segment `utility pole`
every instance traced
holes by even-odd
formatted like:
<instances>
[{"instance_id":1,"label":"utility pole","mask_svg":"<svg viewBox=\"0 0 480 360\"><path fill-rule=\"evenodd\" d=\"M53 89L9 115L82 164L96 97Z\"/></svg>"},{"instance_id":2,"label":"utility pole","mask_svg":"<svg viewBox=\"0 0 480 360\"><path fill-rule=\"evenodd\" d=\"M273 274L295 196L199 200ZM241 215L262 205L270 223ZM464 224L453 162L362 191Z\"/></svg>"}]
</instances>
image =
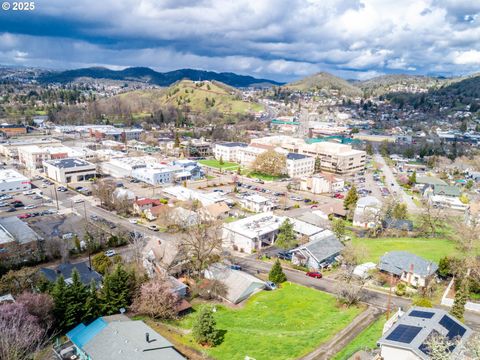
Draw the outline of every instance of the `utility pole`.
<instances>
[{"instance_id":1,"label":"utility pole","mask_svg":"<svg viewBox=\"0 0 480 360\"><path fill-rule=\"evenodd\" d=\"M391 308L392 292L393 276L394 275L390 274L389 283L390 283L389 290L388 300L387 304L386 319L388 320L390 317Z\"/></svg>"}]
</instances>

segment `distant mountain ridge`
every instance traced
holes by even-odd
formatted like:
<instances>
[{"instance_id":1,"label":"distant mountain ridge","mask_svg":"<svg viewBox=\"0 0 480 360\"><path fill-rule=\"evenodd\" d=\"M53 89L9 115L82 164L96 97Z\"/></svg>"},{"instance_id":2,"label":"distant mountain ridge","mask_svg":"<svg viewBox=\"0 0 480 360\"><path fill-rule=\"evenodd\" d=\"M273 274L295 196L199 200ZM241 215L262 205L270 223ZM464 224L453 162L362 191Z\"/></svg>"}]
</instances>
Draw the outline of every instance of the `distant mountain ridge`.
<instances>
[{"instance_id":1,"label":"distant mountain ridge","mask_svg":"<svg viewBox=\"0 0 480 360\"><path fill-rule=\"evenodd\" d=\"M229 72L217 73L218 72L189 69L181 69L168 72L159 72L147 67L132 67L121 70L113 70L103 67L92 67L56 72L51 72L45 73L39 76L38 81L42 83L61 83L63 84L73 82L77 79L82 78L104 79L124 81L131 81L142 82L160 86L169 86L180 80L187 79L194 81L213 80L221 82L234 87L245 87L256 86L261 87L274 86L279 86L283 84L272 80L255 78L251 76L241 75Z\"/></svg>"}]
</instances>

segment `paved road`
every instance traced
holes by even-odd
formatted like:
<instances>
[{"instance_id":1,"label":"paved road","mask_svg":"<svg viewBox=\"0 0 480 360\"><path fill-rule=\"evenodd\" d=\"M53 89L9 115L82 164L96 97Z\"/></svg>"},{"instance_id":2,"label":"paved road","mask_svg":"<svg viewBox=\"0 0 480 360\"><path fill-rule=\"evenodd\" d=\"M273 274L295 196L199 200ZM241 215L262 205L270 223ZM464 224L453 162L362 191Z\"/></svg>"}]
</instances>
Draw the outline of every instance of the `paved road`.
<instances>
[{"instance_id":1,"label":"paved road","mask_svg":"<svg viewBox=\"0 0 480 360\"><path fill-rule=\"evenodd\" d=\"M390 167L386 163L384 158L380 154L376 153L374 156L374 161L380 164L382 172L385 177L385 181L387 189L389 190L391 194L397 194L396 197L401 196L403 202L407 204L408 210L411 213L417 213L421 211L421 210L415 203L409 195L405 193L403 189L398 183Z\"/></svg>"},{"instance_id":2,"label":"paved road","mask_svg":"<svg viewBox=\"0 0 480 360\"><path fill-rule=\"evenodd\" d=\"M283 269L289 281L313 288L333 294L337 293L339 282L329 278L316 279L308 277L302 272L288 269ZM265 262L249 258L236 258L235 261L242 266L243 270L255 276L258 271L265 273L269 272L272 264ZM383 293L368 289L363 289L363 302L380 309L386 310L388 302L388 294ZM476 330L480 330L480 314L472 312L466 312L465 315L466 324ZM392 296L391 299L391 309L394 313L397 308L407 309L411 304L411 300ZM438 308L444 308L439 305Z\"/></svg>"}]
</instances>

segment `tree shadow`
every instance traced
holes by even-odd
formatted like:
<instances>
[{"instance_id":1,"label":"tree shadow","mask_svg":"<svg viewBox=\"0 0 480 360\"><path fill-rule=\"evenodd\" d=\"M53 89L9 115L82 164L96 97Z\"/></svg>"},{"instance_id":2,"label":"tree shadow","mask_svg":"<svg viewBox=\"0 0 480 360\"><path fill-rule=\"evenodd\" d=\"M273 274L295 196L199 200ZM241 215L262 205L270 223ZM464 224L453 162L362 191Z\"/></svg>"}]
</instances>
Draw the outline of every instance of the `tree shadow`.
<instances>
[{"instance_id":1,"label":"tree shadow","mask_svg":"<svg viewBox=\"0 0 480 360\"><path fill-rule=\"evenodd\" d=\"M223 343L225 336L225 335L227 332L227 330L223 329L219 329L217 330L215 346L217 346Z\"/></svg>"}]
</instances>

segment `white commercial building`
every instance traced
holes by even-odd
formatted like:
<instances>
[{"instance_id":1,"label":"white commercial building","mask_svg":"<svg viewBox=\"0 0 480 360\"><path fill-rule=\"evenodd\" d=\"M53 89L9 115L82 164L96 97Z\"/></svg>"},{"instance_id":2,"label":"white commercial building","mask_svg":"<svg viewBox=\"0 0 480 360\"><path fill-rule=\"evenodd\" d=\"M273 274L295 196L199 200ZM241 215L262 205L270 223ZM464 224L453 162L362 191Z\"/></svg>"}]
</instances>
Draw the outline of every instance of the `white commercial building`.
<instances>
[{"instance_id":1,"label":"white commercial building","mask_svg":"<svg viewBox=\"0 0 480 360\"><path fill-rule=\"evenodd\" d=\"M178 171L173 167L164 166L154 168L146 167L134 169L131 174L132 177L139 180L152 185L167 184L175 182L175 175Z\"/></svg>"},{"instance_id":2,"label":"white commercial building","mask_svg":"<svg viewBox=\"0 0 480 360\"><path fill-rule=\"evenodd\" d=\"M269 150L273 150L275 148L267 145L253 144L238 150L237 158L238 156L238 162L242 165L246 167L252 166L258 156L259 155Z\"/></svg>"},{"instance_id":3,"label":"white commercial building","mask_svg":"<svg viewBox=\"0 0 480 360\"><path fill-rule=\"evenodd\" d=\"M83 160L79 159L65 158L67 159L52 160L44 161L43 164L45 174L50 178L58 182L65 183L83 181L96 177L96 166L93 164Z\"/></svg>"},{"instance_id":4,"label":"white commercial building","mask_svg":"<svg viewBox=\"0 0 480 360\"><path fill-rule=\"evenodd\" d=\"M271 246L274 242L279 228L284 220L284 218L277 216L270 212L258 214L223 225L223 232L222 237L224 246L228 247L240 252L251 253L255 250L259 250L266 246Z\"/></svg>"},{"instance_id":5,"label":"white commercial building","mask_svg":"<svg viewBox=\"0 0 480 360\"><path fill-rule=\"evenodd\" d=\"M230 162L239 162L238 155L239 150L247 146L247 144L238 142L230 142L228 143L219 143L214 145L213 150L214 157L218 160L222 159L223 161Z\"/></svg>"},{"instance_id":6,"label":"white commercial building","mask_svg":"<svg viewBox=\"0 0 480 360\"><path fill-rule=\"evenodd\" d=\"M267 212L272 210L273 206L272 201L269 199L260 195L254 194L255 195L251 195L244 198L240 201L243 208L244 208L250 211L257 212Z\"/></svg>"},{"instance_id":7,"label":"white commercial building","mask_svg":"<svg viewBox=\"0 0 480 360\"><path fill-rule=\"evenodd\" d=\"M29 179L23 175L16 171L9 169L0 170L0 193L17 192L23 191L31 189L31 183Z\"/></svg>"},{"instance_id":8,"label":"white commercial building","mask_svg":"<svg viewBox=\"0 0 480 360\"><path fill-rule=\"evenodd\" d=\"M176 198L181 201L189 201L196 200L200 202L204 206L206 206L228 200L217 192L206 193L191 189L180 186L171 186L173 187L168 187L162 190L165 193Z\"/></svg>"},{"instance_id":9,"label":"white commercial building","mask_svg":"<svg viewBox=\"0 0 480 360\"><path fill-rule=\"evenodd\" d=\"M330 142L318 142L320 143L306 144L299 147L299 153L320 159L321 170L341 174L351 174L364 169L366 164L366 152L364 151L354 149L349 145L341 144Z\"/></svg>"},{"instance_id":10,"label":"white commercial building","mask_svg":"<svg viewBox=\"0 0 480 360\"><path fill-rule=\"evenodd\" d=\"M286 172L289 177L294 178L302 177L311 175L314 173L315 163L315 158L308 156L300 154L292 153L288 153L286 157Z\"/></svg>"},{"instance_id":11,"label":"white commercial building","mask_svg":"<svg viewBox=\"0 0 480 360\"><path fill-rule=\"evenodd\" d=\"M62 146L44 146L33 145L29 146L18 147L18 155L20 164L31 170L42 168L44 161L66 158L78 158L87 160L95 158L95 152L87 148L72 148L61 145Z\"/></svg>"},{"instance_id":12,"label":"white commercial building","mask_svg":"<svg viewBox=\"0 0 480 360\"><path fill-rule=\"evenodd\" d=\"M344 180L336 177L331 174L317 174L312 176L302 178L300 182L300 190L304 191L308 191L314 194L331 193L341 191L344 187Z\"/></svg>"}]
</instances>

